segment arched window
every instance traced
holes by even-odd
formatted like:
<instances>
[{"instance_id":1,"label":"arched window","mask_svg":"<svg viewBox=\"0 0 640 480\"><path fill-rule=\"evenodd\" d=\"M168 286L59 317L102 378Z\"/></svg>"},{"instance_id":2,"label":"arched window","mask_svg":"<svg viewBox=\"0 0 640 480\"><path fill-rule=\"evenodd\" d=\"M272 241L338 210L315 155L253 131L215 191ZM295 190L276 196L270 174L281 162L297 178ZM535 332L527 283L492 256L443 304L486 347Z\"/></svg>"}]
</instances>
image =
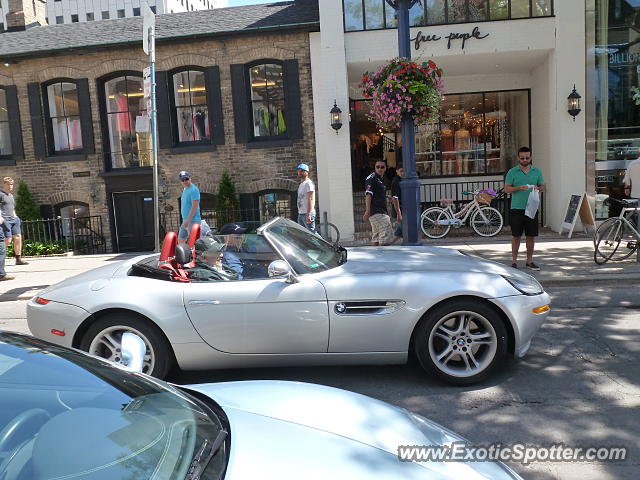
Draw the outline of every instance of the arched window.
<instances>
[{"instance_id":1,"label":"arched window","mask_svg":"<svg viewBox=\"0 0 640 480\"><path fill-rule=\"evenodd\" d=\"M285 116L285 97L283 71L282 63L263 63L249 67L250 103L250 109L252 121L252 133L254 138L275 137L285 135L287 131Z\"/></svg>"},{"instance_id":2,"label":"arched window","mask_svg":"<svg viewBox=\"0 0 640 480\"><path fill-rule=\"evenodd\" d=\"M126 74L103 80L102 96L103 112L103 126L108 142L103 146L108 159L108 168L128 168L144 166L151 166L151 129L150 120L147 114L147 106L144 97L142 76L135 72L127 72Z\"/></svg>"},{"instance_id":3,"label":"arched window","mask_svg":"<svg viewBox=\"0 0 640 480\"><path fill-rule=\"evenodd\" d=\"M207 99L207 90L204 70L189 69L177 72L172 75L173 94L172 99L172 112L176 131L174 132L178 144L200 142L204 143L210 141L211 131Z\"/></svg>"},{"instance_id":4,"label":"arched window","mask_svg":"<svg viewBox=\"0 0 640 480\"><path fill-rule=\"evenodd\" d=\"M70 237L78 233L88 225L90 213L89 210L89 205L83 202L75 201L58 204L55 207L56 216L60 217L63 237Z\"/></svg>"},{"instance_id":5,"label":"arched window","mask_svg":"<svg viewBox=\"0 0 640 480\"><path fill-rule=\"evenodd\" d=\"M0 157L13 155L11 142L10 120L7 95L4 88L0 88Z\"/></svg>"},{"instance_id":6,"label":"arched window","mask_svg":"<svg viewBox=\"0 0 640 480\"><path fill-rule=\"evenodd\" d=\"M43 85L44 102L43 102L46 126L48 151L50 155L82 152L83 144L78 86L75 81L68 79L51 81Z\"/></svg>"}]
</instances>

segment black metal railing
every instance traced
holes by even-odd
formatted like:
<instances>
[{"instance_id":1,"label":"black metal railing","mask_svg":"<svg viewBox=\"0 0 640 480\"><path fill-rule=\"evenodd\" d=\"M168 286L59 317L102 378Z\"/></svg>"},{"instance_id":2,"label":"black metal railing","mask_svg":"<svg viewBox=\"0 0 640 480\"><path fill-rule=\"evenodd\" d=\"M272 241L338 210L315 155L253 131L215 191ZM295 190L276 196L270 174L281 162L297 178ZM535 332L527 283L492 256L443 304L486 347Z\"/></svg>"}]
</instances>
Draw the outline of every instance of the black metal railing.
<instances>
[{"instance_id":1,"label":"black metal railing","mask_svg":"<svg viewBox=\"0 0 640 480\"><path fill-rule=\"evenodd\" d=\"M264 223L275 217L293 218L293 213L290 207L270 203L263 206L263 208L253 209L223 210L202 210L201 217L214 232L219 231L222 226L228 223L236 223L246 228L253 230L257 228ZM170 231L178 232L181 222L181 217L179 212L162 212L160 216L161 237L163 238L166 233Z\"/></svg>"},{"instance_id":2,"label":"black metal railing","mask_svg":"<svg viewBox=\"0 0 640 480\"><path fill-rule=\"evenodd\" d=\"M448 199L453 201L453 209L457 211L474 198L470 195L466 195L462 192L470 192L490 189L500 193L490 204L503 215L505 227L510 224L510 195L503 194L504 180L486 180L482 181L455 182L431 184L422 184L420 188L420 212L434 206L440 206L441 200ZM362 218L365 208L365 199L364 192L354 192L353 198L354 206L354 217L356 232L363 231L369 228L368 222L364 222ZM538 215L540 226L544 225L544 194L541 194L541 204ZM392 205L389 199L388 210L392 214ZM390 196L389 190L386 196Z\"/></svg>"},{"instance_id":3,"label":"black metal railing","mask_svg":"<svg viewBox=\"0 0 640 480\"><path fill-rule=\"evenodd\" d=\"M23 250L23 255L33 255L72 252L76 254L95 254L106 253L106 242L103 232L101 215L76 218L55 218L36 220L26 220L22 222Z\"/></svg>"}]
</instances>

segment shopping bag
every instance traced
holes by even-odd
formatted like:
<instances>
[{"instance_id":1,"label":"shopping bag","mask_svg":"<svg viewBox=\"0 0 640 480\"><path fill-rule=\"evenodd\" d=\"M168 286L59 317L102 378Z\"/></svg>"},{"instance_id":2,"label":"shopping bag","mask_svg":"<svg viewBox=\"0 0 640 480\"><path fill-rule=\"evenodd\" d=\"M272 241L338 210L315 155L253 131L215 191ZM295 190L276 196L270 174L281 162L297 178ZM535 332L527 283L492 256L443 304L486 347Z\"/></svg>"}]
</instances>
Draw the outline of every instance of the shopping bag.
<instances>
[{"instance_id":1,"label":"shopping bag","mask_svg":"<svg viewBox=\"0 0 640 480\"><path fill-rule=\"evenodd\" d=\"M527 203L525 210L525 215L531 219L535 218L540 203L540 199L539 190L533 188L529 195ZM532 187L534 186L529 186Z\"/></svg>"}]
</instances>

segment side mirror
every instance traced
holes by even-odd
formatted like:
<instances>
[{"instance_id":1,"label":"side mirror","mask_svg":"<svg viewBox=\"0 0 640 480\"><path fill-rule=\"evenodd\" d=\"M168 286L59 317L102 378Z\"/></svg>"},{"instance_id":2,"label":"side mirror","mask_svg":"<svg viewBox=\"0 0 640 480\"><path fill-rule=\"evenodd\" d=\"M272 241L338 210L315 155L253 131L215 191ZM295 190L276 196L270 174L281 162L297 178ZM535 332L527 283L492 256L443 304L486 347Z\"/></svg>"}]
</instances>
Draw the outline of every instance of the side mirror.
<instances>
[{"instance_id":1,"label":"side mirror","mask_svg":"<svg viewBox=\"0 0 640 480\"><path fill-rule=\"evenodd\" d=\"M125 370L135 372L142 372L146 350L145 342L139 336L129 332L125 332L122 336L121 345L121 364Z\"/></svg>"},{"instance_id":2,"label":"side mirror","mask_svg":"<svg viewBox=\"0 0 640 480\"><path fill-rule=\"evenodd\" d=\"M273 278L286 277L286 283L297 283L298 281L294 273L286 262L282 260L275 260L269 264L268 269L268 274L269 278Z\"/></svg>"}]
</instances>

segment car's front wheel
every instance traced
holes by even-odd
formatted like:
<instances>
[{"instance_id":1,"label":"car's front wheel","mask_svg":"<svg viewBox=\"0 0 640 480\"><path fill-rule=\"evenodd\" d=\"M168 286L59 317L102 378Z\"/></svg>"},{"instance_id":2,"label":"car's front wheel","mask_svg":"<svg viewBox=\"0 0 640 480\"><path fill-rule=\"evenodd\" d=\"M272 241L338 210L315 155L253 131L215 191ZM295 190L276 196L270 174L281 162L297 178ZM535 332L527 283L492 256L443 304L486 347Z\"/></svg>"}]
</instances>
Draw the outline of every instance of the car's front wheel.
<instances>
[{"instance_id":1,"label":"car's front wheel","mask_svg":"<svg viewBox=\"0 0 640 480\"><path fill-rule=\"evenodd\" d=\"M478 301L468 300L457 300L443 304L430 312L417 328L413 338L413 348L423 368L436 377L448 383L458 385L469 385L484 380L504 357L507 349L507 332L502 319L492 308Z\"/></svg>"},{"instance_id":2,"label":"car's front wheel","mask_svg":"<svg viewBox=\"0 0 640 480\"><path fill-rule=\"evenodd\" d=\"M135 334L144 341L146 348L142 372L161 379L167 375L172 365L172 354L166 340L158 328L133 315L121 313L116 313L102 317L90 326L81 341L80 348L85 351L115 363L122 363L122 335L127 332Z\"/></svg>"}]
</instances>

